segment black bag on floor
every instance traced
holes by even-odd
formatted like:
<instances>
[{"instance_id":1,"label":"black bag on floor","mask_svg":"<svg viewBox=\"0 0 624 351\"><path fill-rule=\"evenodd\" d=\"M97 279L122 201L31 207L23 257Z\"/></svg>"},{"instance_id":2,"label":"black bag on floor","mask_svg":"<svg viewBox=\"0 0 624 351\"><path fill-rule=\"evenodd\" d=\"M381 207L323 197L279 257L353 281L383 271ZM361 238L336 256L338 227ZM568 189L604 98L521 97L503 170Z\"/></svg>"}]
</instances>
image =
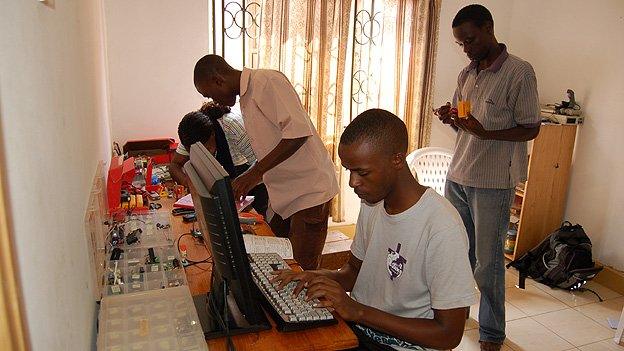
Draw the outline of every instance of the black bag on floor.
<instances>
[{"instance_id":1,"label":"black bag on floor","mask_svg":"<svg viewBox=\"0 0 624 351\"><path fill-rule=\"evenodd\" d=\"M536 281L551 287L572 290L580 289L582 285L595 277L602 267L596 267L592 259L591 242L580 224L573 225L566 220L562 226L549 235L537 246L518 259L510 263L506 267L516 267L519 272L519 288L525 289L525 280L527 276L532 278Z\"/></svg>"}]
</instances>

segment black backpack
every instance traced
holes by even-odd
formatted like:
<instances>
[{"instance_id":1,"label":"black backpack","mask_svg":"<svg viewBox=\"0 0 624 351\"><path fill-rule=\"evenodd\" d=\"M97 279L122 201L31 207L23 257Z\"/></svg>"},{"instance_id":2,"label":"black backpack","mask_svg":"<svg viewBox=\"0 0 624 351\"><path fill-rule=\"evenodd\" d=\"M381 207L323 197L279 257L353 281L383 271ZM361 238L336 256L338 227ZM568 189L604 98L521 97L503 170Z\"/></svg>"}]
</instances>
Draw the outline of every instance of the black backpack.
<instances>
[{"instance_id":1,"label":"black backpack","mask_svg":"<svg viewBox=\"0 0 624 351\"><path fill-rule=\"evenodd\" d=\"M591 242L580 224L573 225L566 220L562 226L549 235L537 246L518 259L510 263L506 267L516 267L519 272L519 282L518 287L524 289L526 276L531 277L536 281L553 288L559 288L567 290L576 290L581 289L582 285L595 277L597 273L601 271L603 267L596 267L592 259Z\"/></svg>"}]
</instances>

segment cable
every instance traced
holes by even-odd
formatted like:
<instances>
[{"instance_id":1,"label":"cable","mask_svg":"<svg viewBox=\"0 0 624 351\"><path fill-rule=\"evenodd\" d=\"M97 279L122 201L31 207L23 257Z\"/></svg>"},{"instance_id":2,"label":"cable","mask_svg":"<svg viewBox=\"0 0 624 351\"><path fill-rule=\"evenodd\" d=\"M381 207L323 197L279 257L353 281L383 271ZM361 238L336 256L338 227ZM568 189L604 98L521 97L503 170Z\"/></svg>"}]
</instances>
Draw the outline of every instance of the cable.
<instances>
[{"instance_id":1,"label":"cable","mask_svg":"<svg viewBox=\"0 0 624 351\"><path fill-rule=\"evenodd\" d=\"M146 224L147 223L143 220L137 217L133 216L132 216L126 220L125 221L120 223L119 225L125 225L130 222L134 221L138 221L144 224Z\"/></svg>"},{"instance_id":2,"label":"cable","mask_svg":"<svg viewBox=\"0 0 624 351\"><path fill-rule=\"evenodd\" d=\"M229 329L228 311L228 307L227 298L228 294L227 279L223 279L223 285L224 307L224 317L225 331L227 339L227 345L228 351L235 351L235 348L232 341Z\"/></svg>"},{"instance_id":3,"label":"cable","mask_svg":"<svg viewBox=\"0 0 624 351\"><path fill-rule=\"evenodd\" d=\"M207 311L210 316L218 322L219 326L225 333L227 340L226 342L228 351L235 351L236 349L233 344L229 330L228 319L227 296L227 281L223 279L223 299L224 307L223 305L224 313L223 317L218 311L218 308L214 293L210 293L208 297ZM212 275L211 280L211 286L214 290L214 281L215 283L214 275ZM214 261L212 264L212 268L214 268Z\"/></svg>"},{"instance_id":4,"label":"cable","mask_svg":"<svg viewBox=\"0 0 624 351\"><path fill-rule=\"evenodd\" d=\"M216 316L214 314L216 309L217 308L213 309L213 304L215 304L213 300L214 293L208 293L207 298L207 304L208 312L212 317ZM214 287L215 278L213 273L212 275L211 273L211 278L210 287ZM211 269L215 268L214 267L214 262L212 262L211 265Z\"/></svg>"},{"instance_id":5,"label":"cable","mask_svg":"<svg viewBox=\"0 0 624 351\"><path fill-rule=\"evenodd\" d=\"M577 291L582 291L580 292L588 291L592 293L598 297L600 303L604 301L598 293L591 289L584 287L581 288L577 289Z\"/></svg>"},{"instance_id":6,"label":"cable","mask_svg":"<svg viewBox=\"0 0 624 351\"><path fill-rule=\"evenodd\" d=\"M227 296L227 281L223 279L223 294L224 312L224 316L222 317L218 310L217 302L215 300L215 293L209 293L207 299L207 312L211 317L217 321L221 329L225 331L225 334L227 338L226 341L228 351L235 351L236 349L232 341L231 336L229 330L229 326L227 323L228 319ZM215 287L215 276L213 273L211 276L211 288L214 289ZM214 270L214 261L211 262L211 270L215 271Z\"/></svg>"},{"instance_id":7,"label":"cable","mask_svg":"<svg viewBox=\"0 0 624 351\"><path fill-rule=\"evenodd\" d=\"M212 255L210 254L209 253L208 257L202 260L192 260L187 257L186 260L190 263L192 264L207 263L211 262ZM188 236L192 236L192 234L190 233L184 233L178 237L176 246L177 246L178 251L181 255L180 250L180 244L181 238L188 235Z\"/></svg>"},{"instance_id":8,"label":"cable","mask_svg":"<svg viewBox=\"0 0 624 351\"><path fill-rule=\"evenodd\" d=\"M220 313L218 312L218 308L217 303L214 297L215 295L212 293L210 293L208 298L208 302L209 314L218 322L219 328L225 331L226 327L224 320Z\"/></svg>"},{"instance_id":9,"label":"cable","mask_svg":"<svg viewBox=\"0 0 624 351\"><path fill-rule=\"evenodd\" d=\"M192 260L187 257L186 260L192 264L206 263L210 262L209 261L212 257L213 256L209 254L209 255L206 259L202 260ZM192 234L188 233L183 233L177 240L177 248L179 253L180 251L180 241L182 237L187 236L187 235L192 236Z\"/></svg>"},{"instance_id":10,"label":"cable","mask_svg":"<svg viewBox=\"0 0 624 351\"><path fill-rule=\"evenodd\" d=\"M118 143L117 142L113 142L113 150L117 155L118 156L122 156L122 152L120 147Z\"/></svg>"},{"instance_id":11,"label":"cable","mask_svg":"<svg viewBox=\"0 0 624 351\"><path fill-rule=\"evenodd\" d=\"M210 268L203 268L200 266L198 265L203 264L207 264L212 263L212 261L208 261L206 262L200 262L194 263L190 263L185 267L197 266L196 268L203 271L210 271Z\"/></svg>"}]
</instances>

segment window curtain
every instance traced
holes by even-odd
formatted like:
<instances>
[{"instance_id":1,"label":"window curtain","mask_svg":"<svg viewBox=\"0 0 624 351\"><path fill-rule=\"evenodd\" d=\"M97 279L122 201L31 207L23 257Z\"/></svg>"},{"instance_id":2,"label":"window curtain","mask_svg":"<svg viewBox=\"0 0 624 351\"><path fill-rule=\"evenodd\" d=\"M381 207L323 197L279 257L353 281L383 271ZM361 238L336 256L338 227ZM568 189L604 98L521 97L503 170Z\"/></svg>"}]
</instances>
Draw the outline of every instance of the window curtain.
<instances>
[{"instance_id":1,"label":"window curtain","mask_svg":"<svg viewBox=\"0 0 624 351\"><path fill-rule=\"evenodd\" d=\"M408 129L409 142L408 152L429 144L432 115L433 84L440 4L440 0L398 0L372 1L359 0L354 2L353 33L351 43L351 98L349 116L352 120L360 113L371 108L382 108L392 112L404 120Z\"/></svg>"},{"instance_id":2,"label":"window curtain","mask_svg":"<svg viewBox=\"0 0 624 351\"><path fill-rule=\"evenodd\" d=\"M371 108L382 108L391 111L404 120L408 129L409 151L428 145L432 118L432 99L437 33L441 0L213 0L209 9L212 52L223 55L234 67L269 68L283 72L291 81L333 160L341 189L348 187L343 180L337 148L343 128L360 113ZM342 198L338 196L333 201L331 216L336 223L344 220Z\"/></svg>"},{"instance_id":3,"label":"window curtain","mask_svg":"<svg viewBox=\"0 0 624 351\"><path fill-rule=\"evenodd\" d=\"M345 185L340 184L341 167L337 150L343 118L343 87L345 83L345 64L347 57L351 0L309 0L305 1L267 0L262 2L262 11L263 15L259 45L259 67L279 70L288 77L298 93L302 102L332 158L341 190ZM340 194L332 200L331 216L335 222L343 221L342 200Z\"/></svg>"}]
</instances>

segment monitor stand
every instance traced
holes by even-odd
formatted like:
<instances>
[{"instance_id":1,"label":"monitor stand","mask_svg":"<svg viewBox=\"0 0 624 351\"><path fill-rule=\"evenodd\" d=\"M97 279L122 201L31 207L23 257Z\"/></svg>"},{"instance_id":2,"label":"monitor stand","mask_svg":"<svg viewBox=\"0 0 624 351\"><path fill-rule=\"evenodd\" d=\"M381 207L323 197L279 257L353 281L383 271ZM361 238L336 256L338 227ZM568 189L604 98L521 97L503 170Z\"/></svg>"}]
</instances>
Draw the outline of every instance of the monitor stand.
<instances>
[{"instance_id":1,"label":"monitor stand","mask_svg":"<svg viewBox=\"0 0 624 351\"><path fill-rule=\"evenodd\" d=\"M263 312L260 323L252 325L247 321L240 311L232 294L229 294L229 290L227 286L227 282L223 281L220 287L215 286L213 291L206 294L198 295L193 297L194 302L202 328L206 339L211 339L261 331L271 329L271 325ZM215 308L211 308L211 298L213 303Z\"/></svg>"}]
</instances>

